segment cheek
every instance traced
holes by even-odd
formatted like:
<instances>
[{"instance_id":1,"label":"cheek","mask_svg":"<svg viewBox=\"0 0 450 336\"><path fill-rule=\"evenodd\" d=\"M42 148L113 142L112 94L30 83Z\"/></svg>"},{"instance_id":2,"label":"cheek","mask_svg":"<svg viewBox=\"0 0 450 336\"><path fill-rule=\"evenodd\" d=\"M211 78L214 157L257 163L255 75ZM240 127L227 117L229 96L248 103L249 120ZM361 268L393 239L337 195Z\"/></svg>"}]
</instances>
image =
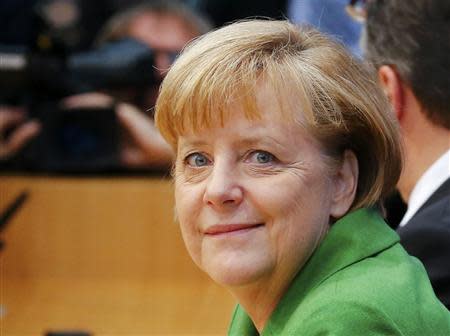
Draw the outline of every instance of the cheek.
<instances>
[{"instance_id":1,"label":"cheek","mask_svg":"<svg viewBox=\"0 0 450 336\"><path fill-rule=\"evenodd\" d=\"M256 181L251 187L251 195L253 203L270 217L276 218L290 216L288 215L297 210L297 208L302 207L309 196L308 186L304 182L304 178L291 174L286 174L284 175L274 176L264 180L265 181Z\"/></svg>"},{"instance_id":2,"label":"cheek","mask_svg":"<svg viewBox=\"0 0 450 336\"><path fill-rule=\"evenodd\" d=\"M200 256L201 244L200 235L197 226L198 217L201 210L202 199L196 191L195 188L192 188L175 184L175 200L177 216L184 242L189 253L194 261L198 264Z\"/></svg>"},{"instance_id":3,"label":"cheek","mask_svg":"<svg viewBox=\"0 0 450 336\"><path fill-rule=\"evenodd\" d=\"M278 246L285 245L288 252L288 245L294 248L299 248L302 246L307 249L310 242L314 245L317 237L321 236L329 221L329 214L327 210L330 206L330 197L331 191L329 182L325 175L315 174L309 174L301 177L291 175L270 184L267 190L259 190L259 207L265 211L270 219L271 233L273 240ZM299 244L299 242L304 242L304 244Z\"/></svg>"},{"instance_id":4,"label":"cheek","mask_svg":"<svg viewBox=\"0 0 450 336\"><path fill-rule=\"evenodd\" d=\"M185 176L180 176L176 172L174 187L175 204L177 212L178 218L183 223L185 219L191 217L192 212L198 211L202 205L202 199L203 199L201 187L197 184L191 183L187 183Z\"/></svg>"}]
</instances>

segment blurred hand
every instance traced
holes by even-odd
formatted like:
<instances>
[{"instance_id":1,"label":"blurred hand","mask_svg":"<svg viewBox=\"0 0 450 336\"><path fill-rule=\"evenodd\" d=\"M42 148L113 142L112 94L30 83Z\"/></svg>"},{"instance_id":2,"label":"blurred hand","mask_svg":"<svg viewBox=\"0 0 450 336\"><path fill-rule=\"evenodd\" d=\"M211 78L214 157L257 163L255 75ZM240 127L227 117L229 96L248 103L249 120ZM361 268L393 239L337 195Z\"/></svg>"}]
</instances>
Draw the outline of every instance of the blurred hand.
<instances>
[{"instance_id":1,"label":"blurred hand","mask_svg":"<svg viewBox=\"0 0 450 336\"><path fill-rule=\"evenodd\" d=\"M14 155L28 142L39 133L41 125L36 121L31 120L24 122L26 116L24 110L21 108L14 107L0 106L0 160L4 160ZM7 138L5 134L7 130L12 128L16 127Z\"/></svg>"},{"instance_id":2,"label":"blurred hand","mask_svg":"<svg viewBox=\"0 0 450 336\"><path fill-rule=\"evenodd\" d=\"M125 166L130 168L147 167L167 168L171 166L173 155L172 149L164 140L154 125L154 121L133 105L125 103L117 103L115 109L120 124L129 136L129 141L122 139L121 143L120 156L121 163ZM110 96L100 93L87 93L69 97L63 100L63 106L67 108L78 108L109 107L114 104L114 99Z\"/></svg>"},{"instance_id":3,"label":"blurred hand","mask_svg":"<svg viewBox=\"0 0 450 336\"><path fill-rule=\"evenodd\" d=\"M116 112L120 122L132 138L132 143L123 144L121 156L122 162L126 165L132 167L147 166L170 167L173 159L173 153L171 148L162 137L156 128L152 119L151 119L134 106L129 104L121 103L117 105Z\"/></svg>"}]
</instances>

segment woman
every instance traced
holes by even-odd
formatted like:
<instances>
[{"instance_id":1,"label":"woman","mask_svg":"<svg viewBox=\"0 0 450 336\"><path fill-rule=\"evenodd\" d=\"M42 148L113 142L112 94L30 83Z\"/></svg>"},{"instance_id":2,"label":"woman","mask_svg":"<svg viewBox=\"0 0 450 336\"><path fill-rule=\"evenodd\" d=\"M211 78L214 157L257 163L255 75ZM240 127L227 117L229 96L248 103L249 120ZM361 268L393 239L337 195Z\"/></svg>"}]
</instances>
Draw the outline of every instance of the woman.
<instances>
[{"instance_id":1,"label":"woman","mask_svg":"<svg viewBox=\"0 0 450 336\"><path fill-rule=\"evenodd\" d=\"M176 207L184 241L194 262L215 281L229 289L239 302L230 325L230 335L430 335L450 335L450 315L435 297L426 274L419 262L408 256L399 244L398 236L386 226L376 210L380 200L394 187L401 169L401 154L396 125L388 111L389 107L368 70L338 45L314 30L302 29L283 21L248 21L233 24L206 35L191 44L173 65L162 85L156 108L156 123L162 134L177 152L174 170Z\"/></svg>"}]
</instances>

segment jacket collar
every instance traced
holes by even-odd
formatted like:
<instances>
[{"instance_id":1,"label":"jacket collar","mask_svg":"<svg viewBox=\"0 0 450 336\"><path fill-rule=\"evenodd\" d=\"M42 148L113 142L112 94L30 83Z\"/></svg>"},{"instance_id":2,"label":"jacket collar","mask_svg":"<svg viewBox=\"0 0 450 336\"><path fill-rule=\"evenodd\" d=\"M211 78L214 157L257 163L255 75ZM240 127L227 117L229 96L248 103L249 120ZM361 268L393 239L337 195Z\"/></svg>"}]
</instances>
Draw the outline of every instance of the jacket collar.
<instances>
[{"instance_id":1,"label":"jacket collar","mask_svg":"<svg viewBox=\"0 0 450 336\"><path fill-rule=\"evenodd\" d=\"M359 209L345 216L333 224L325 238L302 269L294 279L290 287L277 306L263 332L263 333L282 329L287 317L291 316L297 305L292 305L293 301L300 303L309 292L335 273L357 262L380 252L399 242L399 236L387 226L376 210L368 209ZM233 318L233 323L230 330L230 335L258 335L256 330L251 320L242 308L238 306L235 311Z\"/></svg>"}]
</instances>

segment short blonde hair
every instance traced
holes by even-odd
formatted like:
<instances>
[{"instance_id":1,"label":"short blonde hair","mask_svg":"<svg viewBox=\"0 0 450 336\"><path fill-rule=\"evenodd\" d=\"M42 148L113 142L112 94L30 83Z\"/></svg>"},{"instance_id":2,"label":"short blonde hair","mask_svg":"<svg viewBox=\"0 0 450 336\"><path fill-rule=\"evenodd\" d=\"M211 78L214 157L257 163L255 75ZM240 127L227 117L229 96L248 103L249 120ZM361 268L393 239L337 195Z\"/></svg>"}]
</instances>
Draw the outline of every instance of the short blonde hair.
<instances>
[{"instance_id":1,"label":"short blonde hair","mask_svg":"<svg viewBox=\"0 0 450 336\"><path fill-rule=\"evenodd\" d=\"M178 137L187 131L194 131L218 123L223 124L230 112L228 106L236 100L245 105L246 117L252 120L262 117L256 105L255 93L259 81L269 84L278 97L284 120L300 122L322 145L327 156L338 162L342 159L344 150L351 149L358 159L359 170L358 187L351 210L374 205L394 188L401 172L402 162L398 128L385 96L379 87L373 71L366 65L351 56L341 45L311 28L296 26L287 21L253 20L234 23L209 33L190 44L171 68L162 84L156 107L156 124L164 138L176 149ZM294 107L292 101L298 102Z\"/></svg>"}]
</instances>

